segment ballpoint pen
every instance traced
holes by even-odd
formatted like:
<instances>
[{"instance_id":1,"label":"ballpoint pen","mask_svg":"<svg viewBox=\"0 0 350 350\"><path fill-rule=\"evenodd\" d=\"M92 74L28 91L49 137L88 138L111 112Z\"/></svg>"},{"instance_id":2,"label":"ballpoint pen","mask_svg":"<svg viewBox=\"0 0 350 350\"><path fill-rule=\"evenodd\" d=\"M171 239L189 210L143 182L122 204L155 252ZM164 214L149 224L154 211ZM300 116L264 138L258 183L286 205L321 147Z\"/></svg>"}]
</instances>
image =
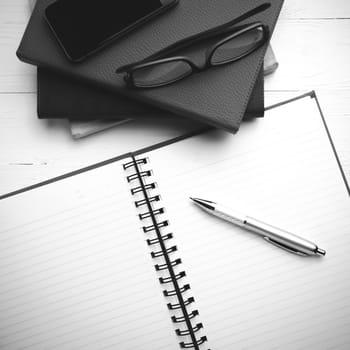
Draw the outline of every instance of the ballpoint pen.
<instances>
[{"instance_id":1,"label":"ballpoint pen","mask_svg":"<svg viewBox=\"0 0 350 350\"><path fill-rule=\"evenodd\" d=\"M305 239L293 234L275 227L262 222L258 220L211 201L189 197L194 203L207 212L222 219L253 232L259 235L267 241L281 248L293 253L304 256L320 255L324 256L326 252L315 244Z\"/></svg>"}]
</instances>

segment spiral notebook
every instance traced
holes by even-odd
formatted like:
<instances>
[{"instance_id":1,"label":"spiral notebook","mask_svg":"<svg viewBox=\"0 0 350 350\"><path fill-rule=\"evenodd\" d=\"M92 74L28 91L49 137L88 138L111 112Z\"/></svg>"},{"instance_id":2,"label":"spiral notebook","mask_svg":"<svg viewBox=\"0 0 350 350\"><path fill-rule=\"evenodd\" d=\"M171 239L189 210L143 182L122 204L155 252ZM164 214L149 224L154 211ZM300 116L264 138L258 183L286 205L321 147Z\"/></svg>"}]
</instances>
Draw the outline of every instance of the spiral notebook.
<instances>
[{"instance_id":1,"label":"spiral notebook","mask_svg":"<svg viewBox=\"0 0 350 350\"><path fill-rule=\"evenodd\" d=\"M347 296L350 285L350 277L348 273L350 241L349 191L314 94L310 94L268 110L265 118L244 123L238 137L215 131L160 145L99 164L3 197L0 201L0 281L0 347L7 350L22 349L90 349L152 350L189 348L198 349L272 349L349 348L350 301ZM270 245L263 240L206 214L190 203L188 196L201 196L234 205L254 216L315 241L328 251L325 258L302 258Z\"/></svg>"}]
</instances>

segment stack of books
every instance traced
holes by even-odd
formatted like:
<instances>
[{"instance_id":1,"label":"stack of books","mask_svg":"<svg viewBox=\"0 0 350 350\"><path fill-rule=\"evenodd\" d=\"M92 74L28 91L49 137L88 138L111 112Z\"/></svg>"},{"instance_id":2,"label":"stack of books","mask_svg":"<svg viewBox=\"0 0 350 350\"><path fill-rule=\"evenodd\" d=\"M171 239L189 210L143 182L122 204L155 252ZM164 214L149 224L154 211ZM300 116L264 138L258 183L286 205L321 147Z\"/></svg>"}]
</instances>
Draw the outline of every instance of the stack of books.
<instances>
[{"instance_id":1,"label":"stack of books","mask_svg":"<svg viewBox=\"0 0 350 350\"><path fill-rule=\"evenodd\" d=\"M157 118L192 118L200 125L204 124L236 133L239 129L242 119L260 117L264 116L264 75L271 73L278 67L272 50L268 43L243 59L232 64L214 68L187 78L175 84L154 89L131 89L126 86L121 76L115 75L115 70L121 65L139 60L179 40L227 22L262 3L261 1L248 1L243 4L238 1L222 1L214 6L210 0L202 1L200 5L189 0L182 0L164 22L161 17L152 22L151 26L145 25L122 40L117 40L81 63L69 62L43 17L45 9L52 1L44 0L29 0L33 11L16 55L23 61L38 66L38 117L46 119L55 118L68 118L71 123L72 135L77 138L138 118L147 118L152 116L152 123ZM259 21L268 26L271 36L283 1L278 1L271 4L270 8L245 21L249 23ZM181 17L181 26L175 23Z\"/></svg>"}]
</instances>

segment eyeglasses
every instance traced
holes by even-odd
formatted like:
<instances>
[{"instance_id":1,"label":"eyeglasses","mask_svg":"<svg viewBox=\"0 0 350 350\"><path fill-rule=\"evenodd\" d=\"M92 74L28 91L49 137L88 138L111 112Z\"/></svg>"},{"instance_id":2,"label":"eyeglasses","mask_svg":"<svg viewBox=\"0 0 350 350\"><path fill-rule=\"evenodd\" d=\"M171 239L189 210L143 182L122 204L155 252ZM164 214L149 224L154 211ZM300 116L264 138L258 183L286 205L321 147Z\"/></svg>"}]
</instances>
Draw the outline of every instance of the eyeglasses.
<instances>
[{"instance_id":1,"label":"eyeglasses","mask_svg":"<svg viewBox=\"0 0 350 350\"><path fill-rule=\"evenodd\" d=\"M200 72L209 68L223 65L235 62L247 56L262 46L267 40L269 36L269 28L260 22L256 22L239 27L233 26L252 16L265 10L270 7L270 3L265 3L245 13L233 20L224 24L206 31L181 40L163 49L141 61L123 66L118 68L116 73L125 73L124 79L128 87L141 88L154 88L172 84L187 77L192 74ZM174 52L194 45L198 43L211 38L217 38L219 40L206 49L205 60L204 65L200 66L194 63L189 57L183 56L171 56Z\"/></svg>"}]
</instances>

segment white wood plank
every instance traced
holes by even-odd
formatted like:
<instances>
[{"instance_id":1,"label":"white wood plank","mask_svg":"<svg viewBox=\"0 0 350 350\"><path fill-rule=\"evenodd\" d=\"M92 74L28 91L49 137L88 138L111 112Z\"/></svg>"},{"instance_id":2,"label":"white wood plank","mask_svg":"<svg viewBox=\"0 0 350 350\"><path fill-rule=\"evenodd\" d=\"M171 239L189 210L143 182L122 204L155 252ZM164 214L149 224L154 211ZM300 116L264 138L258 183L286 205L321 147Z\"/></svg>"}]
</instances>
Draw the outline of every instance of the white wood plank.
<instances>
[{"instance_id":1,"label":"white wood plank","mask_svg":"<svg viewBox=\"0 0 350 350\"><path fill-rule=\"evenodd\" d=\"M289 19L312 18L316 19L327 18L331 19L334 18L350 18L350 2L347 0L293 0L285 0L284 6L281 15L281 19Z\"/></svg>"},{"instance_id":2,"label":"white wood plank","mask_svg":"<svg viewBox=\"0 0 350 350\"><path fill-rule=\"evenodd\" d=\"M279 22L272 38L272 43L277 59L280 64L277 72L267 79L265 87L269 90L330 89L350 89L350 67L349 63L350 51L350 20L338 20L334 21L320 20L290 20Z\"/></svg>"},{"instance_id":3,"label":"white wood plank","mask_svg":"<svg viewBox=\"0 0 350 350\"><path fill-rule=\"evenodd\" d=\"M31 92L36 91L35 68L19 61L15 54L29 17L29 6L26 0L1 0L0 3L0 93L5 92Z\"/></svg>"}]
</instances>

